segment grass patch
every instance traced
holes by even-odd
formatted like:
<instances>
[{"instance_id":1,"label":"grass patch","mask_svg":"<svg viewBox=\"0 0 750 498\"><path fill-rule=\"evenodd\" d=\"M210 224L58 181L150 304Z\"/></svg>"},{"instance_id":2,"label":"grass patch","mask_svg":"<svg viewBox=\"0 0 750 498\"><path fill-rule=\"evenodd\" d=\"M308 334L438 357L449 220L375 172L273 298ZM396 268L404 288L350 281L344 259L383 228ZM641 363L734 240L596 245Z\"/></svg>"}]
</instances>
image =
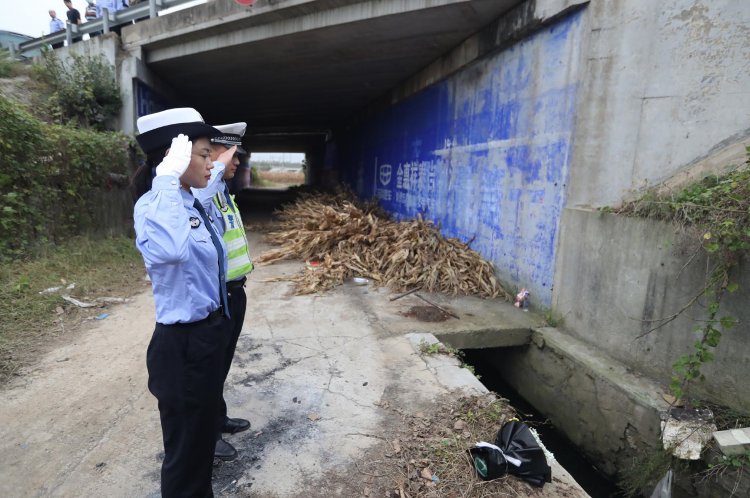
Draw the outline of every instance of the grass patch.
<instances>
[{"instance_id":1,"label":"grass patch","mask_svg":"<svg viewBox=\"0 0 750 498\"><path fill-rule=\"evenodd\" d=\"M10 53L4 49L0 49L0 78L9 78L29 73L30 71L29 67L22 62L14 60L10 57Z\"/></svg>"},{"instance_id":2,"label":"grass patch","mask_svg":"<svg viewBox=\"0 0 750 498\"><path fill-rule=\"evenodd\" d=\"M101 308L79 308L63 300L61 294L66 293L82 301L104 296L109 297L126 297L144 289L143 281L144 269L142 260L131 239L124 237L106 238L76 237L61 245L46 248L30 261L9 263L0 266L0 381L4 381L21 366L30 363L38 353L41 346L50 339L71 330L84 318L101 313ZM42 290L57 286L63 287L62 291L39 295ZM75 288L64 291L65 286L75 283Z\"/></svg>"}]
</instances>

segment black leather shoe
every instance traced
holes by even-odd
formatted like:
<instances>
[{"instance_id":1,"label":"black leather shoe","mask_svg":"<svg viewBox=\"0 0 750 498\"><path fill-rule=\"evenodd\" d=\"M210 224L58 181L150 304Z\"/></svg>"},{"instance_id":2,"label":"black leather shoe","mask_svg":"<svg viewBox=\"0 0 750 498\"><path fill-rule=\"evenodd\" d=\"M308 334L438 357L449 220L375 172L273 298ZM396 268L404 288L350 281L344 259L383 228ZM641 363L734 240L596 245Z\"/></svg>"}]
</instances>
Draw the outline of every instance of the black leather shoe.
<instances>
[{"instance_id":1,"label":"black leather shoe","mask_svg":"<svg viewBox=\"0 0 750 498\"><path fill-rule=\"evenodd\" d=\"M221 438L219 438L216 443L214 457L224 461L231 461L236 459L238 454L237 450L229 443Z\"/></svg>"},{"instance_id":2,"label":"black leather shoe","mask_svg":"<svg viewBox=\"0 0 750 498\"><path fill-rule=\"evenodd\" d=\"M244 431L249 429L251 425L249 421L244 419L238 418L227 418L222 428L222 433L234 434L240 432Z\"/></svg>"}]
</instances>

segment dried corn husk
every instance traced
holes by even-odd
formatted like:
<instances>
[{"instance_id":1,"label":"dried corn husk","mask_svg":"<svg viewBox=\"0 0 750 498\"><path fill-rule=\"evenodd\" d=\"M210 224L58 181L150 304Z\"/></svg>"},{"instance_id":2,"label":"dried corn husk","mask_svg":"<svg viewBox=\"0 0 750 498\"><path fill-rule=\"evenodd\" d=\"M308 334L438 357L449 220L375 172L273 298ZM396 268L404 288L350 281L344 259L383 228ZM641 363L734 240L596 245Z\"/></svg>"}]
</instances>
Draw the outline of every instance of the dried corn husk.
<instances>
[{"instance_id":1,"label":"dried corn husk","mask_svg":"<svg viewBox=\"0 0 750 498\"><path fill-rule=\"evenodd\" d=\"M507 300L512 299L511 295L497 283L492 265L465 244L455 238L445 238L431 222L420 219L397 222L389 220L380 214L376 204L358 206L344 194L335 196L323 195L307 196L280 211L280 229L267 235L267 241L281 246L254 258L255 264L267 264L286 259L300 259L319 262L318 266L307 266L301 273L291 277L297 294L308 294L327 290L354 276L370 278L378 285L386 286L398 293L420 286L426 291L487 297L502 297Z\"/></svg>"}]
</instances>

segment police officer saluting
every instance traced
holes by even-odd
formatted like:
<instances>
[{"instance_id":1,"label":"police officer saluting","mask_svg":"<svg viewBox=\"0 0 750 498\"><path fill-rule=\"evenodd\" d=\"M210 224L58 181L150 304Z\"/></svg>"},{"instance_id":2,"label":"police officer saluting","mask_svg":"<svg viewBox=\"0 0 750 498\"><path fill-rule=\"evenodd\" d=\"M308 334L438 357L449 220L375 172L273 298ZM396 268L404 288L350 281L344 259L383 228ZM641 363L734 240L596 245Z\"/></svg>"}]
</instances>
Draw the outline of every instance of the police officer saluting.
<instances>
[{"instance_id":1,"label":"police officer saluting","mask_svg":"<svg viewBox=\"0 0 750 498\"><path fill-rule=\"evenodd\" d=\"M218 221L217 225L228 250L228 268L226 276L231 316L229 322L230 338L226 351L222 378L225 382L235 351L237 342L242 329L247 302L244 287L248 274L254 269L250 258L246 236L239 210L225 182L233 178L240 163L238 155L247 153L240 144L246 129L246 122L215 126L222 134L211 138L211 158L215 162L207 188L192 190L195 195L208 212L212 213ZM223 460L234 460L237 455L236 449L222 438L222 432L231 434L247 430L251 423L243 418L228 418L226 403L222 395L217 423L215 456ZM234 152L230 161L222 160L230 152Z\"/></svg>"},{"instance_id":2,"label":"police officer saluting","mask_svg":"<svg viewBox=\"0 0 750 498\"><path fill-rule=\"evenodd\" d=\"M152 285L156 311L156 326L147 352L148 388L158 401L165 454L161 472L162 497L212 497L211 476L216 437L215 427L220 405L227 349L230 339L228 320L230 314L225 284L226 246L203 207L193 196L191 188L204 188L210 179L212 167L210 138L220 135L219 131L205 123L197 111L190 108L177 108L138 118L138 143L147 155L149 164L156 167L152 187L135 203L134 214L137 247L142 254Z\"/></svg>"}]
</instances>

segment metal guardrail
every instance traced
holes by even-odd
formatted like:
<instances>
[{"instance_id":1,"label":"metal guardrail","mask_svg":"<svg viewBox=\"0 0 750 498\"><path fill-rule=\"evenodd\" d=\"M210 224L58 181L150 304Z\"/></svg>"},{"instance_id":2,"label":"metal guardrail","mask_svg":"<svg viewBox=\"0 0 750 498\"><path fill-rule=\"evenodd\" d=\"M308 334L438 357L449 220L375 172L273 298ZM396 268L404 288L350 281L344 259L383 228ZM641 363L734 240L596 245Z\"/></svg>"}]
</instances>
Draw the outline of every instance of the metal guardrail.
<instances>
[{"instance_id":1,"label":"metal guardrail","mask_svg":"<svg viewBox=\"0 0 750 498\"><path fill-rule=\"evenodd\" d=\"M73 39L88 33L109 33L113 27L125 25L137 20L157 17L158 13L162 10L190 2L195 0L148 0L122 10L111 12L102 7L102 17L79 25L72 25L66 21L66 29L49 35L24 42L15 47L12 43L10 47L11 57L15 58L22 55L26 52L44 47L48 45L65 42L69 45L73 44Z\"/></svg>"}]
</instances>

